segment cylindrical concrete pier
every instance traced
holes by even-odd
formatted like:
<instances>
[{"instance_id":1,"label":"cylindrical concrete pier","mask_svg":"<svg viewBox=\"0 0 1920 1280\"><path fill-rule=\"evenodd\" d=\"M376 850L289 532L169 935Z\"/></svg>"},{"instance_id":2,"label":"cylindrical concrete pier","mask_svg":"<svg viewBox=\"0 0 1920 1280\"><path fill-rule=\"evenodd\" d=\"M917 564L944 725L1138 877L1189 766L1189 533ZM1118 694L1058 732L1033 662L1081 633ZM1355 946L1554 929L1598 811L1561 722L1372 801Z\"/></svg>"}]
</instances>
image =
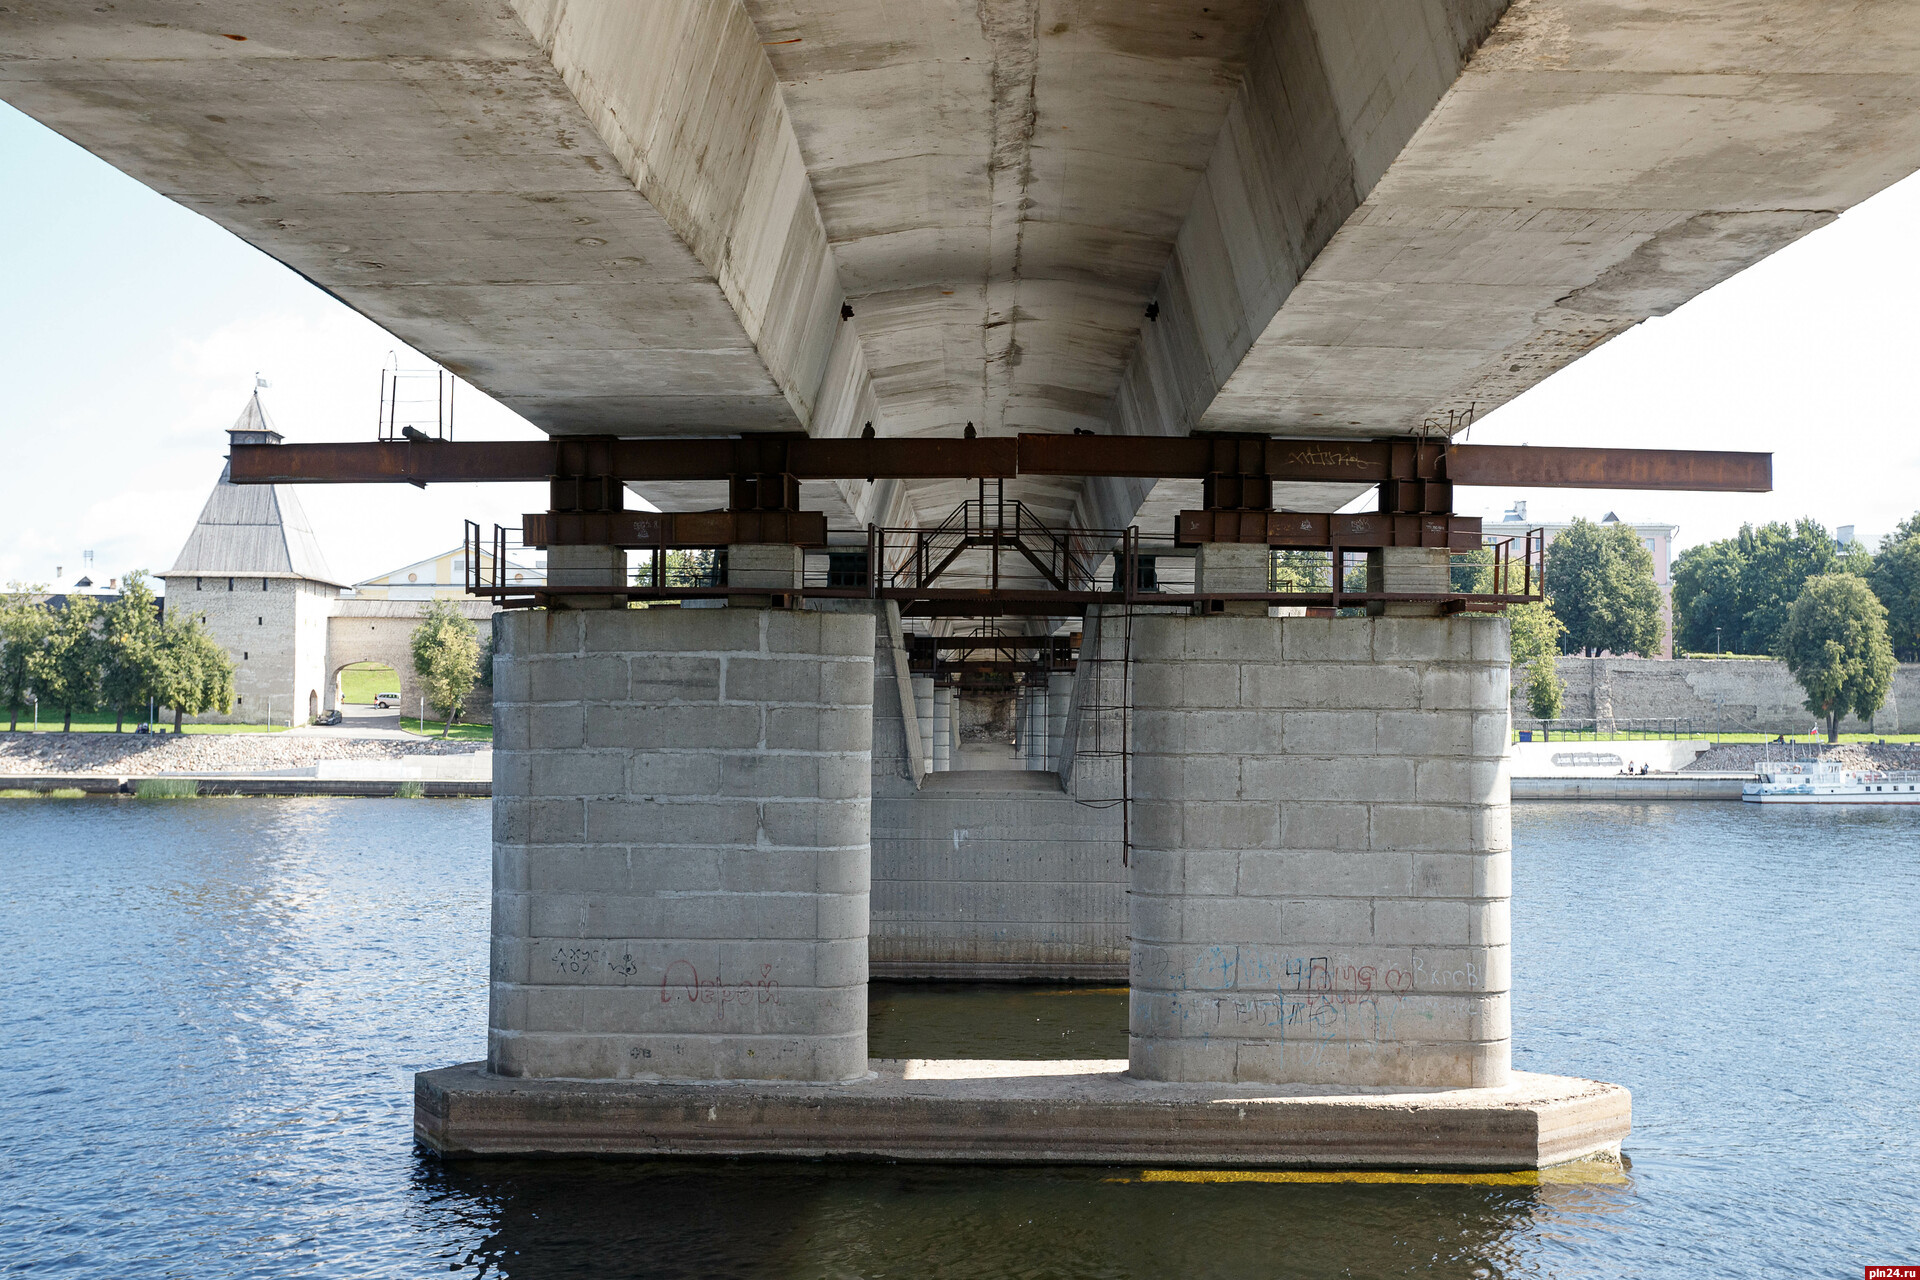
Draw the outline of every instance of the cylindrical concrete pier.
<instances>
[{"instance_id":1,"label":"cylindrical concrete pier","mask_svg":"<svg viewBox=\"0 0 1920 1280\"><path fill-rule=\"evenodd\" d=\"M865 1075L874 619L871 614L658 608L583 612L511 611L496 616L493 923L489 1070L510 1077L845 1080Z\"/></svg>"},{"instance_id":2,"label":"cylindrical concrete pier","mask_svg":"<svg viewBox=\"0 0 1920 1280\"><path fill-rule=\"evenodd\" d=\"M935 691L932 723L933 727L932 746L932 768L936 771L946 772L951 769L952 724L954 707L954 690L950 687L939 687Z\"/></svg>"},{"instance_id":3,"label":"cylindrical concrete pier","mask_svg":"<svg viewBox=\"0 0 1920 1280\"><path fill-rule=\"evenodd\" d=\"M1510 803L1507 622L1501 618L1284 618L1149 616L1135 619L1133 641L1130 1074L1152 1080L1462 1088L1506 1085L1510 1071L1509 990Z\"/></svg>"}]
</instances>

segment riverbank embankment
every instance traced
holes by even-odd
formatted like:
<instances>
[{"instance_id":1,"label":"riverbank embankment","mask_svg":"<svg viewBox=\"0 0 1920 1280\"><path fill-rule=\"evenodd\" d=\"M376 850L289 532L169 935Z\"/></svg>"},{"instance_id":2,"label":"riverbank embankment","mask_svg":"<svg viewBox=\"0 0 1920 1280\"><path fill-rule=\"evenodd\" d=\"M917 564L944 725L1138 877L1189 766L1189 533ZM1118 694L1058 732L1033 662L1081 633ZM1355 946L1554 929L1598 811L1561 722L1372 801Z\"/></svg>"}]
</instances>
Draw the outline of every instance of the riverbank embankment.
<instances>
[{"instance_id":1,"label":"riverbank embankment","mask_svg":"<svg viewBox=\"0 0 1920 1280\"><path fill-rule=\"evenodd\" d=\"M193 780L200 795L294 796L391 796L403 784L426 796L490 796L492 757L489 743L300 734L180 735L0 733L0 790L32 791L79 790L88 794L131 794L143 779Z\"/></svg>"}]
</instances>

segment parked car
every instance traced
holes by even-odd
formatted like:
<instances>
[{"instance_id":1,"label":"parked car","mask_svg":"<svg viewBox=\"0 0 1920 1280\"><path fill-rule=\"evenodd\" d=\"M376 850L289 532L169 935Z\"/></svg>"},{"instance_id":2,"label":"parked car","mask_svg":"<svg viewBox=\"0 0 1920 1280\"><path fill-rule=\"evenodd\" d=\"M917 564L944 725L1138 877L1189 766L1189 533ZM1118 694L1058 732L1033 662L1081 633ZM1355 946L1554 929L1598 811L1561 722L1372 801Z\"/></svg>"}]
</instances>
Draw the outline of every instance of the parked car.
<instances>
[{"instance_id":1,"label":"parked car","mask_svg":"<svg viewBox=\"0 0 1920 1280\"><path fill-rule=\"evenodd\" d=\"M378 708L386 709L399 703L401 694L395 693L376 693L376 704Z\"/></svg>"},{"instance_id":2,"label":"parked car","mask_svg":"<svg viewBox=\"0 0 1920 1280\"><path fill-rule=\"evenodd\" d=\"M341 711L336 708L325 712L315 719L314 724L322 726L332 726L341 724L344 720Z\"/></svg>"}]
</instances>

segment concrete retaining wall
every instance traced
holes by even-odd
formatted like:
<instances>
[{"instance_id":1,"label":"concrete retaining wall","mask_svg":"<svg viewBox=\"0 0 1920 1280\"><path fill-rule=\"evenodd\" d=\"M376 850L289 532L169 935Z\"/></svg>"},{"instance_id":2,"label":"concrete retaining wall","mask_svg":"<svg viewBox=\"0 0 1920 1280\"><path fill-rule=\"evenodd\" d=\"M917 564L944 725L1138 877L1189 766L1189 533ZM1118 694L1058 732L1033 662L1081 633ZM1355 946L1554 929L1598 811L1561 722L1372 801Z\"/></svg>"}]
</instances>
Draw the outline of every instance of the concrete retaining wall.
<instances>
[{"instance_id":1,"label":"concrete retaining wall","mask_svg":"<svg viewBox=\"0 0 1920 1280\"><path fill-rule=\"evenodd\" d=\"M1739 801L1749 776L1679 776L1618 777L1608 778L1552 777L1513 778L1512 795L1514 800L1608 800L1641 801L1704 800Z\"/></svg>"},{"instance_id":2,"label":"concrete retaining wall","mask_svg":"<svg viewBox=\"0 0 1920 1280\"><path fill-rule=\"evenodd\" d=\"M1657 772L1671 772L1690 766L1713 745L1710 740L1709 739L1589 741L1574 740L1514 743L1510 748L1512 775L1517 779L1525 777L1608 777L1621 775L1626 768L1644 765Z\"/></svg>"},{"instance_id":3,"label":"concrete retaining wall","mask_svg":"<svg viewBox=\"0 0 1920 1280\"><path fill-rule=\"evenodd\" d=\"M866 987L874 625L872 614L740 609L651 609L584 612L511 611L496 619L495 853L490 1068L502 1076L846 1080L866 1073Z\"/></svg>"},{"instance_id":4,"label":"concrete retaining wall","mask_svg":"<svg viewBox=\"0 0 1920 1280\"><path fill-rule=\"evenodd\" d=\"M1502 1085L1509 1077L1509 920L1508 636L1504 619L1156 617L1134 620L1131 1074L1151 1079L1457 1087Z\"/></svg>"},{"instance_id":5,"label":"concrete retaining wall","mask_svg":"<svg viewBox=\"0 0 1920 1280\"><path fill-rule=\"evenodd\" d=\"M1815 718L1804 708L1805 695L1783 662L1697 659L1674 660L1561 657L1555 666L1566 687L1562 717L1570 719L1617 719L1692 718L1698 732L1804 733ZM1871 727L1881 733L1911 732L1920 727L1920 664L1903 664L1896 671L1893 692ZM1511 708L1518 726L1535 724L1526 706L1524 681L1515 680ZM1867 732L1870 726L1849 717L1841 723L1845 732Z\"/></svg>"}]
</instances>

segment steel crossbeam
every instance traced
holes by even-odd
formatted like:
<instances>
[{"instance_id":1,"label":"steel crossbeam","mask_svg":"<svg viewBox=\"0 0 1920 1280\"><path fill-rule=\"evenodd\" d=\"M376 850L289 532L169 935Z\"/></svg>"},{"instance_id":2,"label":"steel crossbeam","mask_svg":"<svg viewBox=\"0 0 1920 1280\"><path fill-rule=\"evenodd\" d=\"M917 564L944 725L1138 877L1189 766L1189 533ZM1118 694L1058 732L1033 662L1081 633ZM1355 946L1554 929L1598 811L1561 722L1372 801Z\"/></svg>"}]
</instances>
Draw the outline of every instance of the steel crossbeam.
<instances>
[{"instance_id":1,"label":"steel crossbeam","mask_svg":"<svg viewBox=\"0 0 1920 1280\"><path fill-rule=\"evenodd\" d=\"M1024 434L1014 437L959 439L819 439L785 436L654 440L566 437L545 441L456 442L452 441L234 445L230 473L234 483L406 483L532 481L605 476L622 482L715 481L778 475L801 481L848 479L1004 479L1043 476L1192 479L1234 482L1325 482L1438 487L1461 485L1763 492L1771 489L1771 454L1744 452L1477 445L1421 440L1319 440L1233 436L1148 437ZM1269 505L1249 491L1250 501L1209 501L1208 507L1255 510ZM1450 505L1396 501L1390 510L1445 512Z\"/></svg>"}]
</instances>

